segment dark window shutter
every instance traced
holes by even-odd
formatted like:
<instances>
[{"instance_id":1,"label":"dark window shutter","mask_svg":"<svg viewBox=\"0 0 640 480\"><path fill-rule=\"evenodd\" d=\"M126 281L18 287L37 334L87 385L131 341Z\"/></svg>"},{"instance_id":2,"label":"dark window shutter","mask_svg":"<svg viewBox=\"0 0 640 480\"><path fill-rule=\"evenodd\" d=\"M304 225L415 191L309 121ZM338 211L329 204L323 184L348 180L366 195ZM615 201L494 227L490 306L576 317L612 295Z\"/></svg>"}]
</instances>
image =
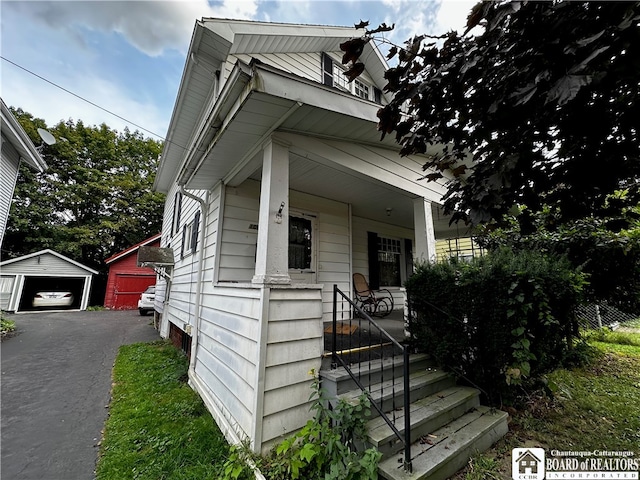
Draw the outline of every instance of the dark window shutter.
<instances>
[{"instance_id":1,"label":"dark window shutter","mask_svg":"<svg viewBox=\"0 0 640 480\"><path fill-rule=\"evenodd\" d=\"M333 86L333 60L327 54L323 52L322 55L322 84L329 86Z\"/></svg>"},{"instance_id":2,"label":"dark window shutter","mask_svg":"<svg viewBox=\"0 0 640 480\"><path fill-rule=\"evenodd\" d=\"M368 238L369 281L369 287L374 290L379 289L380 285L380 272L378 258L378 235L374 232L367 232Z\"/></svg>"},{"instance_id":3,"label":"dark window shutter","mask_svg":"<svg viewBox=\"0 0 640 480\"><path fill-rule=\"evenodd\" d=\"M383 103L382 102L382 91L379 89L375 87L373 88L374 94L374 101L379 104Z\"/></svg>"},{"instance_id":4,"label":"dark window shutter","mask_svg":"<svg viewBox=\"0 0 640 480\"><path fill-rule=\"evenodd\" d=\"M195 253L197 249L198 232L200 219L200 211L196 212L196 213L194 217L191 244L192 252Z\"/></svg>"},{"instance_id":5,"label":"dark window shutter","mask_svg":"<svg viewBox=\"0 0 640 480\"><path fill-rule=\"evenodd\" d=\"M181 192L176 192L174 202L174 211L172 227L171 232L172 235L179 232L180 224L181 208L182 200L182 196Z\"/></svg>"},{"instance_id":6,"label":"dark window shutter","mask_svg":"<svg viewBox=\"0 0 640 480\"><path fill-rule=\"evenodd\" d=\"M186 224L183 228L182 234L181 251L181 258L184 258L185 245L186 237Z\"/></svg>"},{"instance_id":7,"label":"dark window shutter","mask_svg":"<svg viewBox=\"0 0 640 480\"><path fill-rule=\"evenodd\" d=\"M408 239L404 239L404 248L405 260L407 280L413 273L413 269L414 267L413 263L412 244L412 240L407 238Z\"/></svg>"}]
</instances>

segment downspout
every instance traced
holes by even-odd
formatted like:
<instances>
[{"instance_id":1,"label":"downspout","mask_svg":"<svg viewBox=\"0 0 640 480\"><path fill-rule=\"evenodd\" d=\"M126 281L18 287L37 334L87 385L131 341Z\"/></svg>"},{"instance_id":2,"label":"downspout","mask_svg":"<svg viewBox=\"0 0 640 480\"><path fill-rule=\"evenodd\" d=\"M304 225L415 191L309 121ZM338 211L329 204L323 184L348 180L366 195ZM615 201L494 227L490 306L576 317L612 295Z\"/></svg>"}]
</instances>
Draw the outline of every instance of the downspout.
<instances>
[{"instance_id":1,"label":"downspout","mask_svg":"<svg viewBox=\"0 0 640 480\"><path fill-rule=\"evenodd\" d=\"M201 225L199 235L200 248L198 251L195 298L194 302L195 314L194 331L192 331L192 336L191 353L189 365L189 375L195 375L195 364L197 357L198 338L200 327L201 316L202 276L204 261L204 256L205 248L204 244L206 231L205 231L208 219L208 215L209 191L207 191L204 199L194 195L186 190L183 185L179 185L181 194L199 203L201 210Z\"/></svg>"}]
</instances>

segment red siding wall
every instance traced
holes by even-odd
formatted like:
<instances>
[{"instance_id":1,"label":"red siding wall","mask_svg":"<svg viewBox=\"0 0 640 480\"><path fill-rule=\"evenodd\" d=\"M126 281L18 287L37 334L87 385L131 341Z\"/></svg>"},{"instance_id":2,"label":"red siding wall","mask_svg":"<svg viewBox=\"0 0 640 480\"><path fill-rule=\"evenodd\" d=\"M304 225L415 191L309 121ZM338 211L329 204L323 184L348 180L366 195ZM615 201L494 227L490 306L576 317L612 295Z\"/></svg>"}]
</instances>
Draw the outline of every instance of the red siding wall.
<instances>
[{"instance_id":1,"label":"red siding wall","mask_svg":"<svg viewBox=\"0 0 640 480\"><path fill-rule=\"evenodd\" d=\"M155 272L149 268L143 268L137 267L137 248L129 254L117 260L110 264L104 306L111 309L136 309L140 294L149 286L155 284L156 280ZM159 247L159 240L148 246Z\"/></svg>"}]
</instances>

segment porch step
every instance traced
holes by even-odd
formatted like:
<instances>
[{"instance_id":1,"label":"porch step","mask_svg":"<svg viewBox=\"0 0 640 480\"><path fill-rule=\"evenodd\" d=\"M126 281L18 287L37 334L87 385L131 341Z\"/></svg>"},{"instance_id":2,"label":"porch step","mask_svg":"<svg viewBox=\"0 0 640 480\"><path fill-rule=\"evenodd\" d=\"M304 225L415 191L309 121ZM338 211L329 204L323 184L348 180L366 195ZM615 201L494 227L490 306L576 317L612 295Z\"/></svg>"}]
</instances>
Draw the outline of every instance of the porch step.
<instances>
[{"instance_id":1,"label":"porch step","mask_svg":"<svg viewBox=\"0 0 640 480\"><path fill-rule=\"evenodd\" d=\"M454 386L440 391L436 393L413 402L410 407L411 434L410 441L414 442L479 406L479 391L475 388ZM389 426L381 416L367 422L368 440L370 445L375 447L386 456L402 450L403 446ZM391 413L392 422L399 432L404 434L404 425L405 417L403 407Z\"/></svg>"},{"instance_id":2,"label":"porch step","mask_svg":"<svg viewBox=\"0 0 640 480\"><path fill-rule=\"evenodd\" d=\"M396 454L382 460L379 465L379 473L382 478L389 480L445 480L466 465L469 458L477 452L485 451L496 441L506 434L508 430L507 420L508 416L506 412L498 411L483 406L479 406L468 413L427 435L412 444L412 463L413 469L411 473L404 470L403 465L403 458L402 454Z\"/></svg>"},{"instance_id":3,"label":"porch step","mask_svg":"<svg viewBox=\"0 0 640 480\"><path fill-rule=\"evenodd\" d=\"M376 359L351 366L352 373L357 377L363 386L367 387L372 384L380 383L385 378L395 378L403 376L403 356L396 356L382 360ZM336 396L340 395L358 388L355 382L343 366L333 369L322 369L321 376L323 380L323 386L330 393ZM410 357L409 372L414 372L427 369L434 365L429 356L425 354L412 354Z\"/></svg>"},{"instance_id":4,"label":"porch step","mask_svg":"<svg viewBox=\"0 0 640 480\"><path fill-rule=\"evenodd\" d=\"M409 388L410 402L415 402L426 397L434 394L455 385L455 378L449 373L437 368L430 367L410 373L409 378ZM379 405L384 412L389 412L402 406L404 401L404 380L402 374L393 380L389 380L374 384L368 386L371 396L372 401ZM348 402L357 402L362 393L359 389L355 389L337 396L337 397ZM378 412L373 407L371 410L372 417L378 416Z\"/></svg>"}]
</instances>

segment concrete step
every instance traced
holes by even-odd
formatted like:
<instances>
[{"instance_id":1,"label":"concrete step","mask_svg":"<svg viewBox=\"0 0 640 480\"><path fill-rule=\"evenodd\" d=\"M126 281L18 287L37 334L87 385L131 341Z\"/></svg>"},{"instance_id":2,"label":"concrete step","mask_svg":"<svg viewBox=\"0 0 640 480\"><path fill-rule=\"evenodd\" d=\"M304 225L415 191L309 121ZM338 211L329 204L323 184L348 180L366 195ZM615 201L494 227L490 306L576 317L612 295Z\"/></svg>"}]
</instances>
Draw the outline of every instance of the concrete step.
<instances>
[{"instance_id":1,"label":"concrete step","mask_svg":"<svg viewBox=\"0 0 640 480\"><path fill-rule=\"evenodd\" d=\"M507 421L508 413L482 406L480 406L459 418L423 437L418 441L412 444L412 472L405 471L402 466L403 458L402 454L395 454L381 461L379 465L379 474L383 479L392 480L445 480L465 466L472 455L487 449L495 442L507 433L508 429Z\"/></svg>"},{"instance_id":2,"label":"concrete step","mask_svg":"<svg viewBox=\"0 0 640 480\"><path fill-rule=\"evenodd\" d=\"M453 386L413 402L410 407L411 436L410 442L414 442L479 406L479 391L473 388ZM386 421L381 416L367 422L368 441L370 445L375 447L386 457L403 449L403 445ZM405 418L404 407L389 413L390 419L399 432L404 435L404 426Z\"/></svg>"},{"instance_id":3,"label":"concrete step","mask_svg":"<svg viewBox=\"0 0 640 480\"><path fill-rule=\"evenodd\" d=\"M386 378L401 377L403 373L403 356L398 356L382 360L377 359L352 365L350 369L363 386L367 387L373 384L379 383ZM323 388L325 388L330 395L337 396L358 388L355 382L343 366L335 369L322 369L320 372ZM434 365L427 354L410 354L409 372L414 372L426 369Z\"/></svg>"},{"instance_id":4,"label":"concrete step","mask_svg":"<svg viewBox=\"0 0 640 480\"><path fill-rule=\"evenodd\" d=\"M423 398L434 394L455 385L455 378L449 373L437 368L429 368L413 372L409 376L409 388L410 402L415 402ZM369 390L373 401L385 412L390 412L402 407L404 400L404 379L402 375L398 377L369 386ZM337 398L353 403L357 402L362 393L360 389L355 389L337 396ZM371 412L372 417L378 416L378 412L373 406Z\"/></svg>"}]
</instances>

